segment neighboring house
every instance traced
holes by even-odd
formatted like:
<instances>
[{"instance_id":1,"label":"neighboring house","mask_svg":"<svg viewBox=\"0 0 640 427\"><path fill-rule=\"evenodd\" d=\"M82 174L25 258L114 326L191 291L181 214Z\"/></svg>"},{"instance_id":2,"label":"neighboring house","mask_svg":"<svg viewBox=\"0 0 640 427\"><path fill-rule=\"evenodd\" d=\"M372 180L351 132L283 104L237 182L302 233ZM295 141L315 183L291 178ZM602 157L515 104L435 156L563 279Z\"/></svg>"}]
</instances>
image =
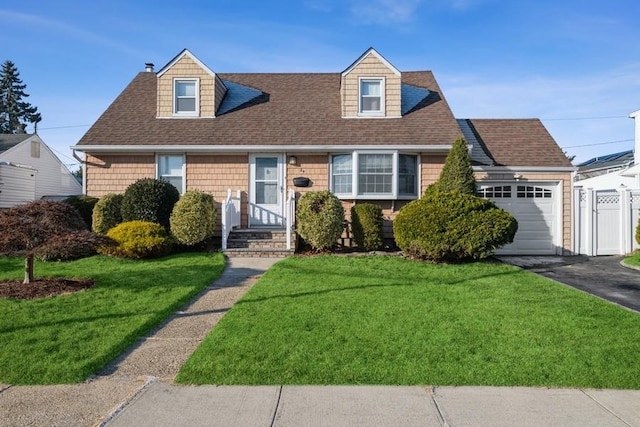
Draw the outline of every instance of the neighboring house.
<instances>
[{"instance_id":1,"label":"neighboring house","mask_svg":"<svg viewBox=\"0 0 640 427\"><path fill-rule=\"evenodd\" d=\"M630 117L635 120L635 138L634 149L625 151L596 157L577 165L578 169L575 179L574 186L586 189L602 190L611 189L640 189L640 110L630 113Z\"/></svg>"},{"instance_id":2,"label":"neighboring house","mask_svg":"<svg viewBox=\"0 0 640 427\"><path fill-rule=\"evenodd\" d=\"M503 249L503 253L524 254L563 254L571 252L571 200L573 167L539 120L456 120L431 71L401 72L373 49L369 49L341 73L215 73L185 49L156 73L148 63L145 72L139 73L73 148L87 155L83 173L87 195L99 197L109 193L121 193L135 180L146 177L166 178L180 190L197 189L210 193L222 204L221 231L224 246L229 222L227 195L241 194L236 206L239 211L238 228L290 228L293 209L289 199L311 190L330 190L341 199L347 214L354 203L373 202L384 208L387 237L391 237L391 223L402 206L419 196L438 176L455 139L463 134L469 144L481 194L514 213L521 225L515 243Z\"/></svg>"},{"instance_id":3,"label":"neighboring house","mask_svg":"<svg viewBox=\"0 0 640 427\"><path fill-rule=\"evenodd\" d=\"M72 174L37 134L0 134L0 162L3 166L0 175L0 207L10 207L16 204L39 199L43 197L58 197L82 194L82 187Z\"/></svg>"}]
</instances>

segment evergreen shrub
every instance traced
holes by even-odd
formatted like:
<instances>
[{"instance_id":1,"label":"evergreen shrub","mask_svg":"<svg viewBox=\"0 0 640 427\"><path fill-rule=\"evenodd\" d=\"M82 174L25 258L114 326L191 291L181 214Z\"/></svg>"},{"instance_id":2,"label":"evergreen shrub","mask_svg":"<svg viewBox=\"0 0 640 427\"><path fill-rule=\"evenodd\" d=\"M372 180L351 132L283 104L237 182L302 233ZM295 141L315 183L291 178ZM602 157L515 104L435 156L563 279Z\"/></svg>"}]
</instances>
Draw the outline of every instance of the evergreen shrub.
<instances>
[{"instance_id":1,"label":"evergreen shrub","mask_svg":"<svg viewBox=\"0 0 640 427\"><path fill-rule=\"evenodd\" d=\"M108 230L114 227L122 222L121 206L124 195L120 194L107 194L98 200L94 208L92 216L92 230L97 233L102 234L106 234Z\"/></svg>"},{"instance_id":2,"label":"evergreen shrub","mask_svg":"<svg viewBox=\"0 0 640 427\"><path fill-rule=\"evenodd\" d=\"M106 235L117 243L117 245L111 246L102 246L97 250L103 254L117 257L134 259L163 257L171 251L171 239L162 225L156 223L145 221L129 221L124 222L109 230Z\"/></svg>"},{"instance_id":3,"label":"evergreen shrub","mask_svg":"<svg viewBox=\"0 0 640 427\"><path fill-rule=\"evenodd\" d=\"M328 190L321 191L313 191L303 194L300 198L297 209L297 230L301 237L316 250L328 249L335 245L342 234L344 221L344 211L340 200Z\"/></svg>"},{"instance_id":4,"label":"evergreen shrub","mask_svg":"<svg viewBox=\"0 0 640 427\"><path fill-rule=\"evenodd\" d=\"M168 230L170 225L170 215L175 204L179 199L180 195L177 189L173 185L166 181L158 179L144 178L131 184L125 191L121 207L122 220L125 222L134 221L145 221L158 223L163 226Z\"/></svg>"},{"instance_id":5,"label":"evergreen shrub","mask_svg":"<svg viewBox=\"0 0 640 427\"><path fill-rule=\"evenodd\" d=\"M216 209L214 205L214 200L212 196L197 190L189 190L183 195L174 206L170 219L170 227L171 233L178 243L190 246L202 242L214 234L216 222Z\"/></svg>"},{"instance_id":6,"label":"evergreen shrub","mask_svg":"<svg viewBox=\"0 0 640 427\"><path fill-rule=\"evenodd\" d=\"M487 257L496 249L512 242L517 230L517 220L507 212L497 207L491 201L465 193L430 190L420 199L412 201L401 209L394 222L393 227L396 243L408 256L440 262L445 261L459 261L471 259L481 259Z\"/></svg>"},{"instance_id":7,"label":"evergreen shrub","mask_svg":"<svg viewBox=\"0 0 640 427\"><path fill-rule=\"evenodd\" d=\"M355 204L351 209L351 221L353 236L358 248L365 251L372 251L380 249L383 244L383 214L380 206L370 203Z\"/></svg>"},{"instance_id":8,"label":"evergreen shrub","mask_svg":"<svg viewBox=\"0 0 640 427\"><path fill-rule=\"evenodd\" d=\"M65 199L64 198L64 202L74 207L78 212L85 222L89 229L93 228L92 227L92 213L95 206L98 200L97 198L86 196L72 196Z\"/></svg>"}]
</instances>

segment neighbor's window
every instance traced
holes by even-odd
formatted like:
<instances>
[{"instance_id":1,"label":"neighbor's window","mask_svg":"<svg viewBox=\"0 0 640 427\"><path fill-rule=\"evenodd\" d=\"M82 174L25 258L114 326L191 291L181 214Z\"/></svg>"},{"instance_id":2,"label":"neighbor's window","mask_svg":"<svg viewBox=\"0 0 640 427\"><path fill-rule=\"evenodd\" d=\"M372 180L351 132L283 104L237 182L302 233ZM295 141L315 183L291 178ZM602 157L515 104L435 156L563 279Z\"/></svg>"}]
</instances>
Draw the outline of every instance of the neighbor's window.
<instances>
[{"instance_id":1,"label":"neighbor's window","mask_svg":"<svg viewBox=\"0 0 640 427\"><path fill-rule=\"evenodd\" d=\"M353 152L349 154L339 154L331 156L331 171L330 175L332 192L342 198L379 199L416 198L418 190L418 163L416 155L402 154L396 152L370 153Z\"/></svg>"},{"instance_id":2,"label":"neighbor's window","mask_svg":"<svg viewBox=\"0 0 640 427\"><path fill-rule=\"evenodd\" d=\"M158 178L167 181L176 187L181 195L183 192L183 185L184 181L183 177L184 173L184 155L158 155Z\"/></svg>"},{"instance_id":3,"label":"neighbor's window","mask_svg":"<svg viewBox=\"0 0 640 427\"><path fill-rule=\"evenodd\" d=\"M378 115L383 113L384 109L384 90L383 79L360 79L360 101L359 112L365 115L369 114Z\"/></svg>"},{"instance_id":4,"label":"neighbor's window","mask_svg":"<svg viewBox=\"0 0 640 427\"><path fill-rule=\"evenodd\" d=\"M174 114L181 115L197 115L197 80L192 79L190 80L174 80L174 92L175 96L174 103Z\"/></svg>"}]
</instances>

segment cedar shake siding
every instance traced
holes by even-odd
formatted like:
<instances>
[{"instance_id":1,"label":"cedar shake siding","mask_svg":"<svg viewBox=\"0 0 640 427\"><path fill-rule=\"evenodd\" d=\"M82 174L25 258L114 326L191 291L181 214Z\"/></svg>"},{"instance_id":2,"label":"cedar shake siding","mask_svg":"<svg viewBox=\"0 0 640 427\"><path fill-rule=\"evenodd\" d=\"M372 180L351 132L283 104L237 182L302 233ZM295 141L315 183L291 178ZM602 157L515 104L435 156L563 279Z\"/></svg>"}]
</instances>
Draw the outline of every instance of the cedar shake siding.
<instances>
[{"instance_id":1,"label":"cedar shake siding","mask_svg":"<svg viewBox=\"0 0 640 427\"><path fill-rule=\"evenodd\" d=\"M373 52L369 52L360 60L347 72L343 75L341 84L342 106L342 113L343 117L358 117L360 113L359 108L360 86L360 80L363 78L382 78L384 105L384 117L401 117L401 79L400 75L385 64Z\"/></svg>"},{"instance_id":2,"label":"cedar shake siding","mask_svg":"<svg viewBox=\"0 0 640 427\"><path fill-rule=\"evenodd\" d=\"M98 198L110 193L120 194L124 192L129 185L138 180L144 178L155 178L156 173L155 156L150 154L115 155L111 154L92 154L87 155L85 179L86 181L86 195Z\"/></svg>"}]
</instances>

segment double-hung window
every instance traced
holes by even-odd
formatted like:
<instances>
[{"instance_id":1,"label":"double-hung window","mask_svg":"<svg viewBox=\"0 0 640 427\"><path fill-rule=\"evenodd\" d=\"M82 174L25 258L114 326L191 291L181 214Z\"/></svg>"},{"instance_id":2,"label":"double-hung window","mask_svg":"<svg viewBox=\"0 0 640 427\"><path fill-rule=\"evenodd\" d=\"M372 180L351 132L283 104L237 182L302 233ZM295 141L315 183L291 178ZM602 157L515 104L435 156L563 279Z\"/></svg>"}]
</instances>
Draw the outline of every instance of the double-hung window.
<instances>
[{"instance_id":1,"label":"double-hung window","mask_svg":"<svg viewBox=\"0 0 640 427\"><path fill-rule=\"evenodd\" d=\"M367 199L408 199L415 198L418 194L418 156L414 155L395 152L360 152L356 151L348 154L335 154L330 157L331 168L330 169L331 189L333 193L342 198Z\"/></svg>"},{"instance_id":2,"label":"double-hung window","mask_svg":"<svg viewBox=\"0 0 640 427\"><path fill-rule=\"evenodd\" d=\"M375 116L384 115L384 79L380 78L360 78L359 97L359 114L365 116L370 115Z\"/></svg>"},{"instance_id":3,"label":"double-hung window","mask_svg":"<svg viewBox=\"0 0 640 427\"><path fill-rule=\"evenodd\" d=\"M198 114L198 101L197 97L198 91L198 79L174 79L174 115L194 116Z\"/></svg>"},{"instance_id":4,"label":"double-hung window","mask_svg":"<svg viewBox=\"0 0 640 427\"><path fill-rule=\"evenodd\" d=\"M184 156L180 154L181 155L157 155L157 177L170 183L176 187L181 195L184 191Z\"/></svg>"}]
</instances>

